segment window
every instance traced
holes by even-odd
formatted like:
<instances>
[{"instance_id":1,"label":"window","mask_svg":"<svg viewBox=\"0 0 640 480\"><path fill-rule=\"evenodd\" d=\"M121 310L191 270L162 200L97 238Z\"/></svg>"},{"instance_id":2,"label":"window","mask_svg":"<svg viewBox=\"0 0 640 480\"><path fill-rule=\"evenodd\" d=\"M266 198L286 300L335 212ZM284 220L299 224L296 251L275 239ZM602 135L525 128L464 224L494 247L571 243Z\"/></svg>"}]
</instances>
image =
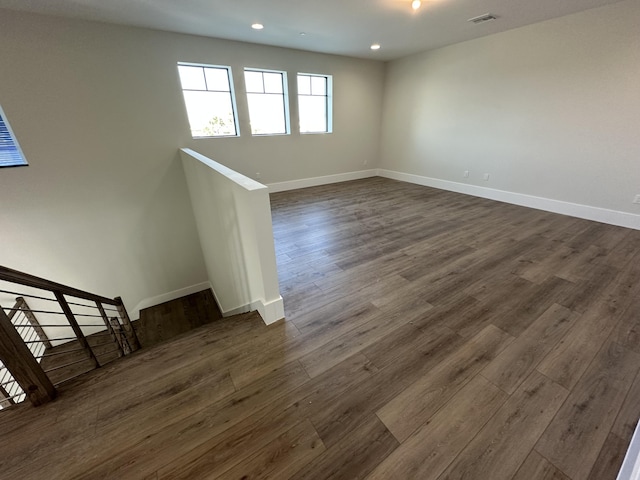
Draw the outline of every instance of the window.
<instances>
[{"instance_id":1,"label":"window","mask_svg":"<svg viewBox=\"0 0 640 480\"><path fill-rule=\"evenodd\" d=\"M17 141L1 107L0 108L0 167L24 166L28 164Z\"/></svg>"},{"instance_id":2,"label":"window","mask_svg":"<svg viewBox=\"0 0 640 480\"><path fill-rule=\"evenodd\" d=\"M238 136L237 118L234 93L232 87L231 68L222 66L210 66L179 63L178 69L184 97L192 135L194 138L203 137L219 137Z\"/></svg>"},{"instance_id":3,"label":"window","mask_svg":"<svg viewBox=\"0 0 640 480\"><path fill-rule=\"evenodd\" d=\"M251 125L253 135L273 135L290 133L289 124L288 99L286 79L286 74L282 72L245 69L245 80Z\"/></svg>"},{"instance_id":4,"label":"window","mask_svg":"<svg viewBox=\"0 0 640 480\"><path fill-rule=\"evenodd\" d=\"M309 74L298 74L297 78L298 84L298 97L300 128L300 133L328 133L332 132L331 103L332 77L328 76Z\"/></svg>"}]
</instances>

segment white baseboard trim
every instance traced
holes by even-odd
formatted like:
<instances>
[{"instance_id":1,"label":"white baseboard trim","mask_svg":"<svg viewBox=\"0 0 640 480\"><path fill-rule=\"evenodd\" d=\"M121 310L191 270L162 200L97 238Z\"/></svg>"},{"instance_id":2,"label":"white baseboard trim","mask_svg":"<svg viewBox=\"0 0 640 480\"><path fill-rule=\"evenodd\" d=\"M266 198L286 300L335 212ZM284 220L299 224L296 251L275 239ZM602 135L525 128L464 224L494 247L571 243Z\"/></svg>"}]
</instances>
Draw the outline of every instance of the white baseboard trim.
<instances>
[{"instance_id":1,"label":"white baseboard trim","mask_svg":"<svg viewBox=\"0 0 640 480\"><path fill-rule=\"evenodd\" d=\"M244 313L251 311L251 306L247 304L248 305L242 305L238 307L227 310L223 309L220 301L212 285L210 285L211 290L219 310L223 317L228 317Z\"/></svg>"},{"instance_id":2,"label":"white baseboard trim","mask_svg":"<svg viewBox=\"0 0 640 480\"><path fill-rule=\"evenodd\" d=\"M251 309L251 305L247 305L239 306L239 307L224 311L220 307L220 305L216 298L216 303L218 303L219 310L220 310L223 317L228 317L245 313L246 313L256 309ZM215 293L214 291L214 295L215 297Z\"/></svg>"},{"instance_id":3,"label":"white baseboard trim","mask_svg":"<svg viewBox=\"0 0 640 480\"><path fill-rule=\"evenodd\" d=\"M214 291L214 295L219 308L222 313L223 317L227 317L253 311L257 311L267 326L284 318L284 306L283 299L280 295L278 299L268 302L262 300L258 300L246 305L244 305L228 310L224 310L222 309Z\"/></svg>"},{"instance_id":4,"label":"white baseboard trim","mask_svg":"<svg viewBox=\"0 0 640 480\"><path fill-rule=\"evenodd\" d=\"M617 478L617 480L640 480L640 425L638 425L635 431L626 454Z\"/></svg>"},{"instance_id":5,"label":"white baseboard trim","mask_svg":"<svg viewBox=\"0 0 640 480\"><path fill-rule=\"evenodd\" d=\"M284 306L283 299L280 295L279 298L268 302L261 300L252 303L251 310L257 310L266 325L272 324L284 318Z\"/></svg>"},{"instance_id":6,"label":"white baseboard trim","mask_svg":"<svg viewBox=\"0 0 640 480\"><path fill-rule=\"evenodd\" d=\"M383 169L377 169L377 175L383 177L455 192L527 207L613 225L640 230L640 215L567 202L524 194L505 191L433 178Z\"/></svg>"},{"instance_id":7,"label":"white baseboard trim","mask_svg":"<svg viewBox=\"0 0 640 480\"><path fill-rule=\"evenodd\" d=\"M269 192L273 193L304 188L335 183L355 180L377 176L377 169L370 169L366 170L338 174L288 181L268 184Z\"/></svg>"},{"instance_id":8,"label":"white baseboard trim","mask_svg":"<svg viewBox=\"0 0 640 480\"><path fill-rule=\"evenodd\" d=\"M214 298L223 317L228 317L257 310L265 323L269 325L279 320L284 318L284 305L282 296L277 299L268 302L260 300L228 310L223 309L215 292L209 282L202 282L202 283L194 285L143 300L133 309L129 313L131 320L139 319L141 310L205 290L210 289L213 293Z\"/></svg>"},{"instance_id":9,"label":"white baseboard trim","mask_svg":"<svg viewBox=\"0 0 640 480\"><path fill-rule=\"evenodd\" d=\"M135 308L128 312L131 319L140 319L140 310L147 308L176 299L211 288L211 284L207 281L163 294L145 299L138 303Z\"/></svg>"}]
</instances>

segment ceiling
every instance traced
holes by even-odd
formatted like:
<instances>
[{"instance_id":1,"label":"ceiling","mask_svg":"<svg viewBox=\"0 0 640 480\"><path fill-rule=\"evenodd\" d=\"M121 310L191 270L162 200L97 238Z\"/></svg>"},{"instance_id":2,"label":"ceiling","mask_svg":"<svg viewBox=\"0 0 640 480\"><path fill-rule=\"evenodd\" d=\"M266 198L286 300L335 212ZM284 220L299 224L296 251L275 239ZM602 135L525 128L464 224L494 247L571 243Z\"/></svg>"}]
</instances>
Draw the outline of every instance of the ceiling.
<instances>
[{"instance_id":1,"label":"ceiling","mask_svg":"<svg viewBox=\"0 0 640 480\"><path fill-rule=\"evenodd\" d=\"M608 4L615 3L620 0L424 0L419 10L413 12L410 0L0 0L0 7L25 11L222 38L328 53L384 60L390 60L421 51L432 49ZM477 25L467 22L468 19L490 12L499 17L497 20ZM263 23L265 28L259 32L250 28L253 22ZM372 43L379 43L383 48L374 52L369 48Z\"/></svg>"}]
</instances>

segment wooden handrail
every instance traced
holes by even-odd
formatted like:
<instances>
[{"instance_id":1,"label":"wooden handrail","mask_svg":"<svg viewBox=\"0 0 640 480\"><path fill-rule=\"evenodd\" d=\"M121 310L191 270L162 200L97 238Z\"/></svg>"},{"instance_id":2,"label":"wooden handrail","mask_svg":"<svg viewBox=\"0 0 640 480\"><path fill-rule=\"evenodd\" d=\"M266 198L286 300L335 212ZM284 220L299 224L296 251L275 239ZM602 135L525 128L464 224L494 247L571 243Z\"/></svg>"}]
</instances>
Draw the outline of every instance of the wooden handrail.
<instances>
[{"instance_id":1,"label":"wooden handrail","mask_svg":"<svg viewBox=\"0 0 640 480\"><path fill-rule=\"evenodd\" d=\"M117 309L121 319L123 323L123 330L126 337L130 346L132 351L135 351L141 348L137 335L122 301L121 297L116 297L115 300L118 301Z\"/></svg>"},{"instance_id":2,"label":"wooden handrail","mask_svg":"<svg viewBox=\"0 0 640 480\"><path fill-rule=\"evenodd\" d=\"M4 280L9 282L21 284L27 286L50 291L57 291L63 294L87 300L100 302L106 304L117 306L120 304L117 300L108 298L68 286L32 275L28 274L2 266L0 266L0 280Z\"/></svg>"},{"instance_id":3,"label":"wooden handrail","mask_svg":"<svg viewBox=\"0 0 640 480\"><path fill-rule=\"evenodd\" d=\"M121 297L112 299L8 268L0 265L0 280L20 285L47 291L53 294L56 300L38 296L32 296L37 299L56 301L63 312L31 310L22 296L18 297L15 307L9 310L9 316L0 307L0 359L34 405L39 405L53 399L57 393L46 372L66 367L79 362L43 370L27 345L36 342L32 339L25 341L10 320L20 311L24 314L39 338L38 342L42 343L47 350L54 348L33 313L63 313L75 337L52 339L58 341L76 339L93 364L93 368L100 368L100 363L77 321L71 305L84 306L97 309L110 337L117 347L118 356L130 353L140 348L140 344ZM110 320L103 305L114 306L122 322L122 329L116 318ZM66 296L77 298L93 302L95 306L67 301ZM0 392L0 400L3 406L10 404L11 399L4 392ZM3 290L7 293L20 294ZM107 344L94 345L101 347ZM26 297L31 296L23 292Z\"/></svg>"},{"instance_id":4,"label":"wooden handrail","mask_svg":"<svg viewBox=\"0 0 640 480\"><path fill-rule=\"evenodd\" d=\"M54 294L66 317L80 344L86 351L95 368L101 367L95 355L89 345L80 327L77 322L73 313L63 294L59 291L54 291Z\"/></svg>"},{"instance_id":5,"label":"wooden handrail","mask_svg":"<svg viewBox=\"0 0 640 480\"><path fill-rule=\"evenodd\" d=\"M53 399L56 395L56 390L50 380L12 324L5 312L0 307L0 360L9 371L32 403L37 406Z\"/></svg>"},{"instance_id":6,"label":"wooden handrail","mask_svg":"<svg viewBox=\"0 0 640 480\"><path fill-rule=\"evenodd\" d=\"M15 401L10 395L4 388L4 387L0 385L0 406L2 406L2 408L6 408L10 406L15 404ZM0 371L2 370L1 368Z\"/></svg>"}]
</instances>

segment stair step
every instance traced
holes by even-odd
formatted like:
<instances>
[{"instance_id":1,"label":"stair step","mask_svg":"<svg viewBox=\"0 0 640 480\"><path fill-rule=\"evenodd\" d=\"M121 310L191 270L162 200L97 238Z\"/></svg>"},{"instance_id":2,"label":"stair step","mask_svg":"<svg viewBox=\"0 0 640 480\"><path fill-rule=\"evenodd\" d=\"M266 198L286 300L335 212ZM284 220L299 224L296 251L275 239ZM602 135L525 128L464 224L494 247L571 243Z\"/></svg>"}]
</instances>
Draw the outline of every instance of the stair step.
<instances>
[{"instance_id":1,"label":"stair step","mask_svg":"<svg viewBox=\"0 0 640 480\"><path fill-rule=\"evenodd\" d=\"M190 295L141 310L140 320L135 323L136 332L143 348L161 343L199 327L213 322L222 318L211 289L207 289Z\"/></svg>"}]
</instances>

